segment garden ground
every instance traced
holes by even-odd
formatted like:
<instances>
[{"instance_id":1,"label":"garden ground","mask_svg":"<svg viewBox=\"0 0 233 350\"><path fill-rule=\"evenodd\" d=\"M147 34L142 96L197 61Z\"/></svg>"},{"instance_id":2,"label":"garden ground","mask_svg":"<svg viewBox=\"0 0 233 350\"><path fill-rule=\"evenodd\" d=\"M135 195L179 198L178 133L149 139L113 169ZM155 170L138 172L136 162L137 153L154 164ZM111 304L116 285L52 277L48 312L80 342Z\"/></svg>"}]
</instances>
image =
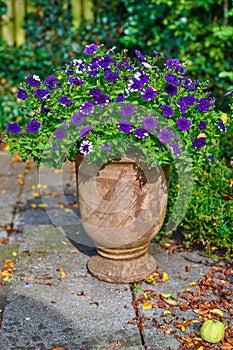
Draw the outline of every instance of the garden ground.
<instances>
[{"instance_id":1,"label":"garden ground","mask_svg":"<svg viewBox=\"0 0 233 350\"><path fill-rule=\"evenodd\" d=\"M86 267L89 256L95 254L95 249L85 236L80 226L75 189L75 179L74 168L67 164L62 171L49 176L46 172L38 171L32 163L23 164L15 157L11 157L3 150L0 155L0 305L2 322L0 332L2 350L37 350L62 349L71 350L128 349L136 350L191 349L233 349L233 331L232 322L233 312L232 295L233 269L227 261L217 261L207 256L204 251L195 249L186 250L183 242L173 239L162 249L155 240L150 244L150 252L156 257L158 266L154 274L148 279L134 284L116 285L103 282L92 277ZM223 341L215 345L204 342L199 335L202 322L213 317L223 322L225 326L225 336ZM56 179L62 179L62 188L56 184Z\"/></svg>"}]
</instances>

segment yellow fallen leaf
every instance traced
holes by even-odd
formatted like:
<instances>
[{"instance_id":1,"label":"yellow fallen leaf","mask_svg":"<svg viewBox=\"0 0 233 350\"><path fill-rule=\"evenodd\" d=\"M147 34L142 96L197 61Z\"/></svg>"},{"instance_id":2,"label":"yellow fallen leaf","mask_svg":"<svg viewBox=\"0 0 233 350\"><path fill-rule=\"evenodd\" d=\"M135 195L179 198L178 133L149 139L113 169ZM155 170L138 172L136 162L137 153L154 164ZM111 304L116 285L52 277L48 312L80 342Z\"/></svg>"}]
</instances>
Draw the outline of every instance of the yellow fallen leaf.
<instances>
[{"instance_id":1,"label":"yellow fallen leaf","mask_svg":"<svg viewBox=\"0 0 233 350\"><path fill-rule=\"evenodd\" d=\"M173 306L177 305L176 301L174 300L172 300L168 299L170 300L165 300L166 303L170 305L174 305Z\"/></svg>"},{"instance_id":2,"label":"yellow fallen leaf","mask_svg":"<svg viewBox=\"0 0 233 350\"><path fill-rule=\"evenodd\" d=\"M147 310L152 309L152 305L144 305L140 308L143 310Z\"/></svg>"},{"instance_id":3,"label":"yellow fallen leaf","mask_svg":"<svg viewBox=\"0 0 233 350\"><path fill-rule=\"evenodd\" d=\"M39 203L37 206L40 208L44 208L48 207L48 204L43 203Z\"/></svg>"},{"instance_id":4,"label":"yellow fallen leaf","mask_svg":"<svg viewBox=\"0 0 233 350\"><path fill-rule=\"evenodd\" d=\"M149 299L149 297L147 293L144 293L143 295L145 299Z\"/></svg>"},{"instance_id":5,"label":"yellow fallen leaf","mask_svg":"<svg viewBox=\"0 0 233 350\"><path fill-rule=\"evenodd\" d=\"M181 325L181 330L183 333L186 329L187 328L183 325Z\"/></svg>"},{"instance_id":6,"label":"yellow fallen leaf","mask_svg":"<svg viewBox=\"0 0 233 350\"><path fill-rule=\"evenodd\" d=\"M33 195L35 197L39 197L41 195L37 192L34 192Z\"/></svg>"},{"instance_id":7,"label":"yellow fallen leaf","mask_svg":"<svg viewBox=\"0 0 233 350\"><path fill-rule=\"evenodd\" d=\"M164 298L169 298L173 295L171 293L167 294L161 293L159 294Z\"/></svg>"},{"instance_id":8,"label":"yellow fallen leaf","mask_svg":"<svg viewBox=\"0 0 233 350\"><path fill-rule=\"evenodd\" d=\"M192 286L196 286L197 284L197 282L190 282L189 285Z\"/></svg>"},{"instance_id":9,"label":"yellow fallen leaf","mask_svg":"<svg viewBox=\"0 0 233 350\"><path fill-rule=\"evenodd\" d=\"M211 310L210 309L210 313L212 313L220 316L224 316L224 314L222 310L216 308Z\"/></svg>"},{"instance_id":10,"label":"yellow fallen leaf","mask_svg":"<svg viewBox=\"0 0 233 350\"><path fill-rule=\"evenodd\" d=\"M204 350L203 347L204 346L200 346L197 350Z\"/></svg>"},{"instance_id":11,"label":"yellow fallen leaf","mask_svg":"<svg viewBox=\"0 0 233 350\"><path fill-rule=\"evenodd\" d=\"M17 256L17 252L13 251L12 254L12 256L15 256L13 257Z\"/></svg>"},{"instance_id":12,"label":"yellow fallen leaf","mask_svg":"<svg viewBox=\"0 0 233 350\"><path fill-rule=\"evenodd\" d=\"M164 272L162 275L162 280L165 281L169 280L169 276L168 276L167 272Z\"/></svg>"},{"instance_id":13,"label":"yellow fallen leaf","mask_svg":"<svg viewBox=\"0 0 233 350\"><path fill-rule=\"evenodd\" d=\"M61 277L62 279L66 277L66 275L64 269L65 268L60 268Z\"/></svg>"},{"instance_id":14,"label":"yellow fallen leaf","mask_svg":"<svg viewBox=\"0 0 233 350\"><path fill-rule=\"evenodd\" d=\"M171 328L167 328L166 330L163 331L167 334L170 334L173 330L173 328L169 327Z\"/></svg>"},{"instance_id":15,"label":"yellow fallen leaf","mask_svg":"<svg viewBox=\"0 0 233 350\"><path fill-rule=\"evenodd\" d=\"M172 313L171 312L170 310L164 310L163 315L167 315Z\"/></svg>"},{"instance_id":16,"label":"yellow fallen leaf","mask_svg":"<svg viewBox=\"0 0 233 350\"><path fill-rule=\"evenodd\" d=\"M148 310L152 308L153 306L153 302L144 302L144 303L141 307L142 310Z\"/></svg>"},{"instance_id":17,"label":"yellow fallen leaf","mask_svg":"<svg viewBox=\"0 0 233 350\"><path fill-rule=\"evenodd\" d=\"M72 212L72 209L68 208L66 208L65 207L64 212Z\"/></svg>"}]
</instances>

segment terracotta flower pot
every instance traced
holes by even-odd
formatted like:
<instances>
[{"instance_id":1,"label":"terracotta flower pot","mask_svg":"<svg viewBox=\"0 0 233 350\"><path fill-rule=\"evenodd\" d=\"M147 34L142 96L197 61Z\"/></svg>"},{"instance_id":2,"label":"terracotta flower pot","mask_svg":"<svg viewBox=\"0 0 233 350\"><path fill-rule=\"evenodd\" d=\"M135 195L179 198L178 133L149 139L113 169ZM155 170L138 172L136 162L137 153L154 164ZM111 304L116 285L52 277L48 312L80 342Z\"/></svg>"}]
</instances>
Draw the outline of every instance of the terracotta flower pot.
<instances>
[{"instance_id":1,"label":"terracotta flower pot","mask_svg":"<svg viewBox=\"0 0 233 350\"><path fill-rule=\"evenodd\" d=\"M114 283L127 283L141 280L151 274L156 269L156 261L147 251L151 240L161 228L165 215L167 203L168 187L169 167L149 169L141 169L133 160L125 159L118 161L112 161L98 169L96 165L88 165L85 158L80 164L80 158L76 155L77 182L80 217L85 231L94 242L97 248L98 255L90 258L88 262L88 268L91 274L99 279Z\"/></svg>"}]
</instances>

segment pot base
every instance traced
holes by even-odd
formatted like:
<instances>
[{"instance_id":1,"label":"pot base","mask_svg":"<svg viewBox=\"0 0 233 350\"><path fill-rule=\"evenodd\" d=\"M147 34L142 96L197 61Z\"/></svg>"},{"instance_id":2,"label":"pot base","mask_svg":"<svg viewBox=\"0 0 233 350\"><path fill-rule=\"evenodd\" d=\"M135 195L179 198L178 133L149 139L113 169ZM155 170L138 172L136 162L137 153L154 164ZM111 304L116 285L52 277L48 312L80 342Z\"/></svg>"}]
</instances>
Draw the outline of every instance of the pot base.
<instances>
[{"instance_id":1,"label":"pot base","mask_svg":"<svg viewBox=\"0 0 233 350\"><path fill-rule=\"evenodd\" d=\"M90 258L87 265L90 273L95 277L101 280L112 283L131 283L139 281L144 279L154 272L156 268L156 262L155 258L148 253L140 256L129 260L114 260L102 257L98 255Z\"/></svg>"}]
</instances>

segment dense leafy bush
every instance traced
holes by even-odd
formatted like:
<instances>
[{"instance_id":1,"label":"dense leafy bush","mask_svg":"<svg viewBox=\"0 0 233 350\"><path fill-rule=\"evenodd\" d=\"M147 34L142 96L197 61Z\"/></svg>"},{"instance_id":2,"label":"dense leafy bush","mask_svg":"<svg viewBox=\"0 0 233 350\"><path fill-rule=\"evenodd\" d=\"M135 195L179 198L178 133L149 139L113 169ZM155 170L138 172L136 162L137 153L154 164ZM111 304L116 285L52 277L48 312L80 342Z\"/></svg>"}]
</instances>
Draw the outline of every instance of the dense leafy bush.
<instances>
[{"instance_id":1,"label":"dense leafy bush","mask_svg":"<svg viewBox=\"0 0 233 350\"><path fill-rule=\"evenodd\" d=\"M194 175L194 180L193 193L189 207L183 220L177 229L183 233L187 244L196 243L203 245L206 249L207 253L213 254L216 250L220 250L229 259L233 260L233 245L232 247L233 238L233 167L227 167L224 161L216 161L199 169ZM166 221L171 213L178 193L179 187L174 169L172 169L169 193L169 204ZM164 231L161 231L160 238L164 238Z\"/></svg>"},{"instance_id":2,"label":"dense leafy bush","mask_svg":"<svg viewBox=\"0 0 233 350\"><path fill-rule=\"evenodd\" d=\"M26 36L26 42L22 45L18 47L11 46L4 43L0 46L0 51L1 71L0 76L7 79L11 86L15 86L27 76L31 74L38 74L42 77L46 77L51 71L53 66L61 66L73 56L78 54L79 47L79 43L77 39L76 32L72 24L72 14L70 1L58 0L44 1L46 0L30 0L30 5L35 7L27 14L24 25Z\"/></svg>"},{"instance_id":3,"label":"dense leafy bush","mask_svg":"<svg viewBox=\"0 0 233 350\"><path fill-rule=\"evenodd\" d=\"M95 17L94 21L86 23L80 29L81 40L95 42L103 42L109 47L119 43L125 47L132 51L136 48L144 52L156 50L163 53L166 57L172 56L181 60L181 61L190 60L190 67L194 78L202 74L204 79L209 79L212 85L221 95L226 89L226 84L231 91L231 80L232 74L229 69L232 65L233 49L231 42L233 34L233 28L231 22L233 13L231 1L221 0L191 0L187 1L179 0L175 1L169 0L147 0L143 1L127 0L120 0L116 1L106 0L96 0L93 9Z\"/></svg>"}]
</instances>

